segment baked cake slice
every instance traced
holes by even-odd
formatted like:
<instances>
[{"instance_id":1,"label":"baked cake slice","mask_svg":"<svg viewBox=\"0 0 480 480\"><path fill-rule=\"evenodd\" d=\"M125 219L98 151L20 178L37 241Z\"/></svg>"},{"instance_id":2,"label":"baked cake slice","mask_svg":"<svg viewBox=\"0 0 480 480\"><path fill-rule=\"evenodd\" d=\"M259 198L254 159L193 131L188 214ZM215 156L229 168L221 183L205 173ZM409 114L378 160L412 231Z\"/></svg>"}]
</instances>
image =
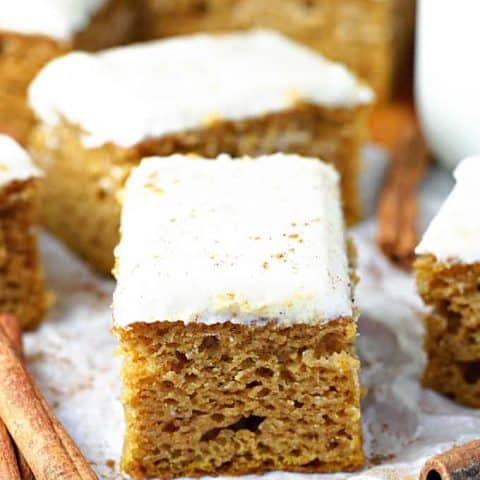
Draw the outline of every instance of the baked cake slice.
<instances>
[{"instance_id":1,"label":"baked cake slice","mask_svg":"<svg viewBox=\"0 0 480 480\"><path fill-rule=\"evenodd\" d=\"M0 27L0 131L13 132L18 139L25 143L34 120L26 101L27 87L41 67L53 58L62 55L73 48L92 50L114 46L132 39L137 29L137 16L134 3L129 0L5 0L1 2Z\"/></svg>"},{"instance_id":2,"label":"baked cake slice","mask_svg":"<svg viewBox=\"0 0 480 480\"><path fill-rule=\"evenodd\" d=\"M456 185L450 195L429 227L417 249L418 258L415 265L416 276L419 291L426 304L432 308L426 320L425 348L429 359L423 380L425 385L445 394L463 404L474 407L480 407L480 217L479 213L480 195L480 156L465 159L455 170Z\"/></svg>"},{"instance_id":3,"label":"baked cake slice","mask_svg":"<svg viewBox=\"0 0 480 480\"><path fill-rule=\"evenodd\" d=\"M355 351L357 313L352 301L354 277L348 255L338 189L339 177L332 167L319 161L292 155L279 154L254 158L232 159L224 155L213 161L181 155L145 159L128 180L123 198L122 239L116 250L117 287L114 295L113 314L123 360L123 399L127 423L122 468L136 478L233 474L279 470L306 472L330 472L356 469L363 464L360 419L359 363Z\"/></svg>"},{"instance_id":4,"label":"baked cake slice","mask_svg":"<svg viewBox=\"0 0 480 480\"><path fill-rule=\"evenodd\" d=\"M379 99L386 100L392 95L397 83L411 83L411 66L413 43L415 0L310 0L306 1L292 0L181 0L142 0L145 5L144 38L162 37L203 31L214 32L261 27L275 29L336 61L344 63L375 89Z\"/></svg>"},{"instance_id":5,"label":"baked cake slice","mask_svg":"<svg viewBox=\"0 0 480 480\"><path fill-rule=\"evenodd\" d=\"M7 313L14 314L19 320L23 328L32 328L43 318L47 305L47 298L44 287L42 271L38 258L36 236L34 229L37 219L38 189L38 182L42 172L34 166L26 152L9 137L0 134L0 313Z\"/></svg>"},{"instance_id":6,"label":"baked cake slice","mask_svg":"<svg viewBox=\"0 0 480 480\"><path fill-rule=\"evenodd\" d=\"M52 62L41 72L30 88L30 103L42 123L34 135L31 146L35 157L46 172L43 218L46 226L101 271L110 272L113 265L113 248L117 244L120 213L117 195L130 171L145 156L193 152L211 159L224 152L235 156L267 154L281 151L322 158L336 166L341 175L341 186L347 222L359 219L360 208L358 194L359 148L364 136L366 109L374 94L342 66L329 61L275 33L267 31L254 31L246 33L216 36L196 35L120 48L95 54L73 53Z\"/></svg>"}]
</instances>

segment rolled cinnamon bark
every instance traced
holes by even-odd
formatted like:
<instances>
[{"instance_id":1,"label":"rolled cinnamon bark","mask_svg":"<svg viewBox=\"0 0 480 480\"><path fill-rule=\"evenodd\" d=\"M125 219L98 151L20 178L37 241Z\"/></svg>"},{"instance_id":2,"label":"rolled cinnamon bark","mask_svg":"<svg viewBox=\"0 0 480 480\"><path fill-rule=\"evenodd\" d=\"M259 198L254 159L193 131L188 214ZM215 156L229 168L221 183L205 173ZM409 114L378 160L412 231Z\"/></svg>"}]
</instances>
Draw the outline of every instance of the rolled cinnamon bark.
<instances>
[{"instance_id":1,"label":"rolled cinnamon bark","mask_svg":"<svg viewBox=\"0 0 480 480\"><path fill-rule=\"evenodd\" d=\"M391 166L380 196L377 215L378 219L377 244L382 251L393 263L407 270L411 268L414 258L414 250L417 243L417 227L418 208L417 189L426 171L429 161L428 152L418 127L414 124L404 127L398 134L398 140L391 152L392 156Z\"/></svg>"},{"instance_id":2,"label":"rolled cinnamon bark","mask_svg":"<svg viewBox=\"0 0 480 480\"><path fill-rule=\"evenodd\" d=\"M0 416L18 447L25 457L34 475L37 480L93 480L97 478L93 471L51 410L35 384L26 370L19 356L18 345L15 329L10 330L8 336L4 328L0 328ZM12 345L12 341L17 343L16 348Z\"/></svg>"},{"instance_id":3,"label":"rolled cinnamon bark","mask_svg":"<svg viewBox=\"0 0 480 480\"><path fill-rule=\"evenodd\" d=\"M43 395L35 384L34 385L39 400L44 408L52 423L55 430L68 452L73 461L79 469L83 469L86 461L82 454L78 448L51 410ZM17 353L23 356L23 351L22 332L19 324L13 316L0 316L0 329L3 328L6 335ZM34 476L29 469L28 465L23 456L19 461L19 466L22 478L22 480L33 480Z\"/></svg>"},{"instance_id":4,"label":"rolled cinnamon bark","mask_svg":"<svg viewBox=\"0 0 480 480\"><path fill-rule=\"evenodd\" d=\"M22 332L19 324L15 317L11 315L7 314L0 314L0 328L3 330L11 344L19 355L23 356L23 349Z\"/></svg>"},{"instance_id":5,"label":"rolled cinnamon bark","mask_svg":"<svg viewBox=\"0 0 480 480\"><path fill-rule=\"evenodd\" d=\"M16 449L18 466L20 473L21 479L24 480L35 480L35 478L25 458L18 449L17 447Z\"/></svg>"},{"instance_id":6,"label":"rolled cinnamon bark","mask_svg":"<svg viewBox=\"0 0 480 480\"><path fill-rule=\"evenodd\" d=\"M6 428L2 422L0 422L0 479L5 480L22 480L20 474L13 444Z\"/></svg>"},{"instance_id":7,"label":"rolled cinnamon bark","mask_svg":"<svg viewBox=\"0 0 480 480\"><path fill-rule=\"evenodd\" d=\"M13 346L19 355L23 356L23 349L22 332L20 326L15 317L7 314L2 314L0 317L0 328L2 328ZM17 464L17 469L19 473L21 480L35 480L33 474L24 457L15 445L11 442ZM4 429L11 441L10 436L4 426ZM1 474L0 478L4 478ZM0 421L1 425L4 423Z\"/></svg>"},{"instance_id":8,"label":"rolled cinnamon bark","mask_svg":"<svg viewBox=\"0 0 480 480\"><path fill-rule=\"evenodd\" d=\"M420 474L419 480L476 480L480 479L480 440L476 440L469 443L455 447L431 458L427 461Z\"/></svg>"},{"instance_id":9,"label":"rolled cinnamon bark","mask_svg":"<svg viewBox=\"0 0 480 480\"><path fill-rule=\"evenodd\" d=\"M23 480L19 466L15 447L7 430L4 424L0 420L0 479L11 480ZM16 320L12 317L8 315L0 315L0 326L5 326L12 334L12 340L16 342L21 341L21 337L16 330L20 331L20 329L15 326Z\"/></svg>"}]
</instances>

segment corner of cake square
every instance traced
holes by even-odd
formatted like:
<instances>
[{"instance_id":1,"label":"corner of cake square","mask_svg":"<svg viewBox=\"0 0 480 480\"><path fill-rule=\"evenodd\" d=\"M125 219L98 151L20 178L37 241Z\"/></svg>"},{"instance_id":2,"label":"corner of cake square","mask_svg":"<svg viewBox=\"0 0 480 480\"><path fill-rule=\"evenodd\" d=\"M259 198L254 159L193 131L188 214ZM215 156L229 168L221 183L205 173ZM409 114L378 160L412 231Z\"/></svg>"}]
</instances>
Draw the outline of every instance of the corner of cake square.
<instances>
[{"instance_id":1,"label":"corner of cake square","mask_svg":"<svg viewBox=\"0 0 480 480\"><path fill-rule=\"evenodd\" d=\"M359 363L355 349L357 311L353 303L354 261L347 244L339 192L339 177L334 168L316 159L277 153L266 157L233 159L223 154L214 161L182 155L144 159L128 179L123 197L120 243L116 250L116 288L113 305L114 331L119 340L122 357L123 401L126 417L126 430L122 463L123 470L136 478L259 473L266 471L333 472L358 469L363 463L361 429Z\"/></svg>"},{"instance_id":2,"label":"corner of cake square","mask_svg":"<svg viewBox=\"0 0 480 480\"><path fill-rule=\"evenodd\" d=\"M1 3L0 27L0 131L13 133L22 144L27 144L30 132L35 124L35 119L26 101L28 86L42 67L52 60L74 49L85 50L96 50L122 44L134 40L138 29L138 6L130 0L76 0L72 1L44 0L25 0Z\"/></svg>"},{"instance_id":3,"label":"corner of cake square","mask_svg":"<svg viewBox=\"0 0 480 480\"><path fill-rule=\"evenodd\" d=\"M0 134L0 313L14 314L18 319L23 329L29 329L35 327L44 316L48 302L48 296L45 290L42 270L37 249L37 239L36 234L39 178L43 174L32 162L27 153L12 138Z\"/></svg>"},{"instance_id":4,"label":"corner of cake square","mask_svg":"<svg viewBox=\"0 0 480 480\"><path fill-rule=\"evenodd\" d=\"M429 310L425 324L426 329L424 346L427 354L427 365L423 379L423 384L465 405L480 408L480 219L478 212L478 206L480 202L480 155L466 158L455 170L456 185L429 226L417 250L417 258L415 268L418 290Z\"/></svg>"}]
</instances>

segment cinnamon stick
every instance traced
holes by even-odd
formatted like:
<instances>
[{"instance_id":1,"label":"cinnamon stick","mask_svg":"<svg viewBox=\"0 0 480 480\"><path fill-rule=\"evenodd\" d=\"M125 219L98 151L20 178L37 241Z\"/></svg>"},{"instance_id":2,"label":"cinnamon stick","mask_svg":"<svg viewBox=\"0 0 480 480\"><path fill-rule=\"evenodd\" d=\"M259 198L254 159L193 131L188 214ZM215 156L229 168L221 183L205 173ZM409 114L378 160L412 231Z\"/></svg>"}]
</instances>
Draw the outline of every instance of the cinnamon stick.
<instances>
[{"instance_id":1,"label":"cinnamon stick","mask_svg":"<svg viewBox=\"0 0 480 480\"><path fill-rule=\"evenodd\" d=\"M22 332L18 322L14 316L6 314L0 314L0 328L3 328L8 338L18 353L23 357L23 349ZM24 457L12 441L12 447L14 447L17 465L21 480L35 480L33 474ZM3 422L0 422L3 426ZM1 475L0 478L4 478ZM10 435L8 435L9 439Z\"/></svg>"},{"instance_id":2,"label":"cinnamon stick","mask_svg":"<svg viewBox=\"0 0 480 480\"><path fill-rule=\"evenodd\" d=\"M0 422L0 479L11 480L21 480L21 478L14 447L9 434L6 428L2 422Z\"/></svg>"},{"instance_id":3,"label":"cinnamon stick","mask_svg":"<svg viewBox=\"0 0 480 480\"><path fill-rule=\"evenodd\" d=\"M45 399L36 385L35 385L38 397L50 418L57 433L66 447L75 463L82 465L85 461L84 457L78 449L69 435L65 431L60 423L51 410ZM3 328L6 335L17 353L23 356L23 351L22 332L19 324L13 316L0 316L0 328ZM23 456L20 455L19 464L19 468L22 476L22 480L33 480L34 478Z\"/></svg>"},{"instance_id":4,"label":"cinnamon stick","mask_svg":"<svg viewBox=\"0 0 480 480\"><path fill-rule=\"evenodd\" d=\"M480 477L480 440L476 440L469 443L455 447L447 451L432 457L427 461L420 474L419 480L478 480Z\"/></svg>"},{"instance_id":5,"label":"cinnamon stick","mask_svg":"<svg viewBox=\"0 0 480 480\"><path fill-rule=\"evenodd\" d=\"M22 332L19 323L13 315L5 314L0 314L0 327L4 332L12 345L16 351L20 356L23 356L23 347Z\"/></svg>"},{"instance_id":6,"label":"cinnamon stick","mask_svg":"<svg viewBox=\"0 0 480 480\"><path fill-rule=\"evenodd\" d=\"M0 479L13 480L24 480L19 467L17 452L15 451L15 447L7 430L2 421L0 421ZM5 327L13 333L11 326L16 322L14 318L8 315L0 315L0 325L5 325ZM16 328L14 328L15 332L13 340L17 343L19 340L19 335Z\"/></svg>"},{"instance_id":7,"label":"cinnamon stick","mask_svg":"<svg viewBox=\"0 0 480 480\"><path fill-rule=\"evenodd\" d=\"M50 409L46 401L24 367L20 357L17 344L16 349L12 343L18 335L13 329L7 334L4 328L0 326L0 415L18 447L23 454L37 480L93 480L97 478L93 471L61 424Z\"/></svg>"},{"instance_id":8,"label":"cinnamon stick","mask_svg":"<svg viewBox=\"0 0 480 480\"><path fill-rule=\"evenodd\" d=\"M17 448L17 460L21 478L23 480L35 480L35 478L25 458Z\"/></svg>"},{"instance_id":9,"label":"cinnamon stick","mask_svg":"<svg viewBox=\"0 0 480 480\"><path fill-rule=\"evenodd\" d=\"M377 215L378 221L377 244L384 254L395 264L406 269L410 269L414 259L414 252L418 238L417 228L418 206L417 193L418 187L425 174L429 161L428 152L417 123L413 122L401 128L395 145L391 149L391 166L381 193Z\"/></svg>"}]
</instances>

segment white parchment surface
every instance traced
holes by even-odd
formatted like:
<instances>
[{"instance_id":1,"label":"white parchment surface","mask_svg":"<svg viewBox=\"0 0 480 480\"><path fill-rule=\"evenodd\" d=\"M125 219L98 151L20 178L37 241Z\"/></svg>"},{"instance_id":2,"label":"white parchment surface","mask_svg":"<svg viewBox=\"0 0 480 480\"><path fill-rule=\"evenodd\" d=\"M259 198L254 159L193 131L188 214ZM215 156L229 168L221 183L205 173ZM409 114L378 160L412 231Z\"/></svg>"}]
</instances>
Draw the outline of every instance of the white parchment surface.
<instances>
[{"instance_id":1,"label":"white parchment surface","mask_svg":"<svg viewBox=\"0 0 480 480\"><path fill-rule=\"evenodd\" d=\"M390 480L415 478L427 457L458 443L480 437L480 412L461 407L419 385L419 380L425 361L421 346L423 330L421 319L424 310L415 290L412 276L396 269L385 260L374 245L375 223L373 217L351 230L359 251L359 272L361 280L357 290L357 302L362 312L359 324L358 350L362 360L364 385L367 390L363 403L365 446L368 461L364 470L355 474L317 475L282 474L273 472L265 476L269 479L309 480L378 479ZM49 236L42 234L41 247L46 266L48 286L56 294L56 301L46 321L36 332L27 334L25 339L28 365L57 414L102 479L123 479L118 468L123 436L123 414L120 402L119 359L115 357L116 343L110 332L111 326L110 306L114 283L93 273ZM424 185L422 196L422 222L423 228L453 185L448 174L439 170L433 170ZM385 157L379 149L369 148L366 154L368 168L365 173L363 192L370 209L374 201L377 183L383 172Z\"/></svg>"}]
</instances>

